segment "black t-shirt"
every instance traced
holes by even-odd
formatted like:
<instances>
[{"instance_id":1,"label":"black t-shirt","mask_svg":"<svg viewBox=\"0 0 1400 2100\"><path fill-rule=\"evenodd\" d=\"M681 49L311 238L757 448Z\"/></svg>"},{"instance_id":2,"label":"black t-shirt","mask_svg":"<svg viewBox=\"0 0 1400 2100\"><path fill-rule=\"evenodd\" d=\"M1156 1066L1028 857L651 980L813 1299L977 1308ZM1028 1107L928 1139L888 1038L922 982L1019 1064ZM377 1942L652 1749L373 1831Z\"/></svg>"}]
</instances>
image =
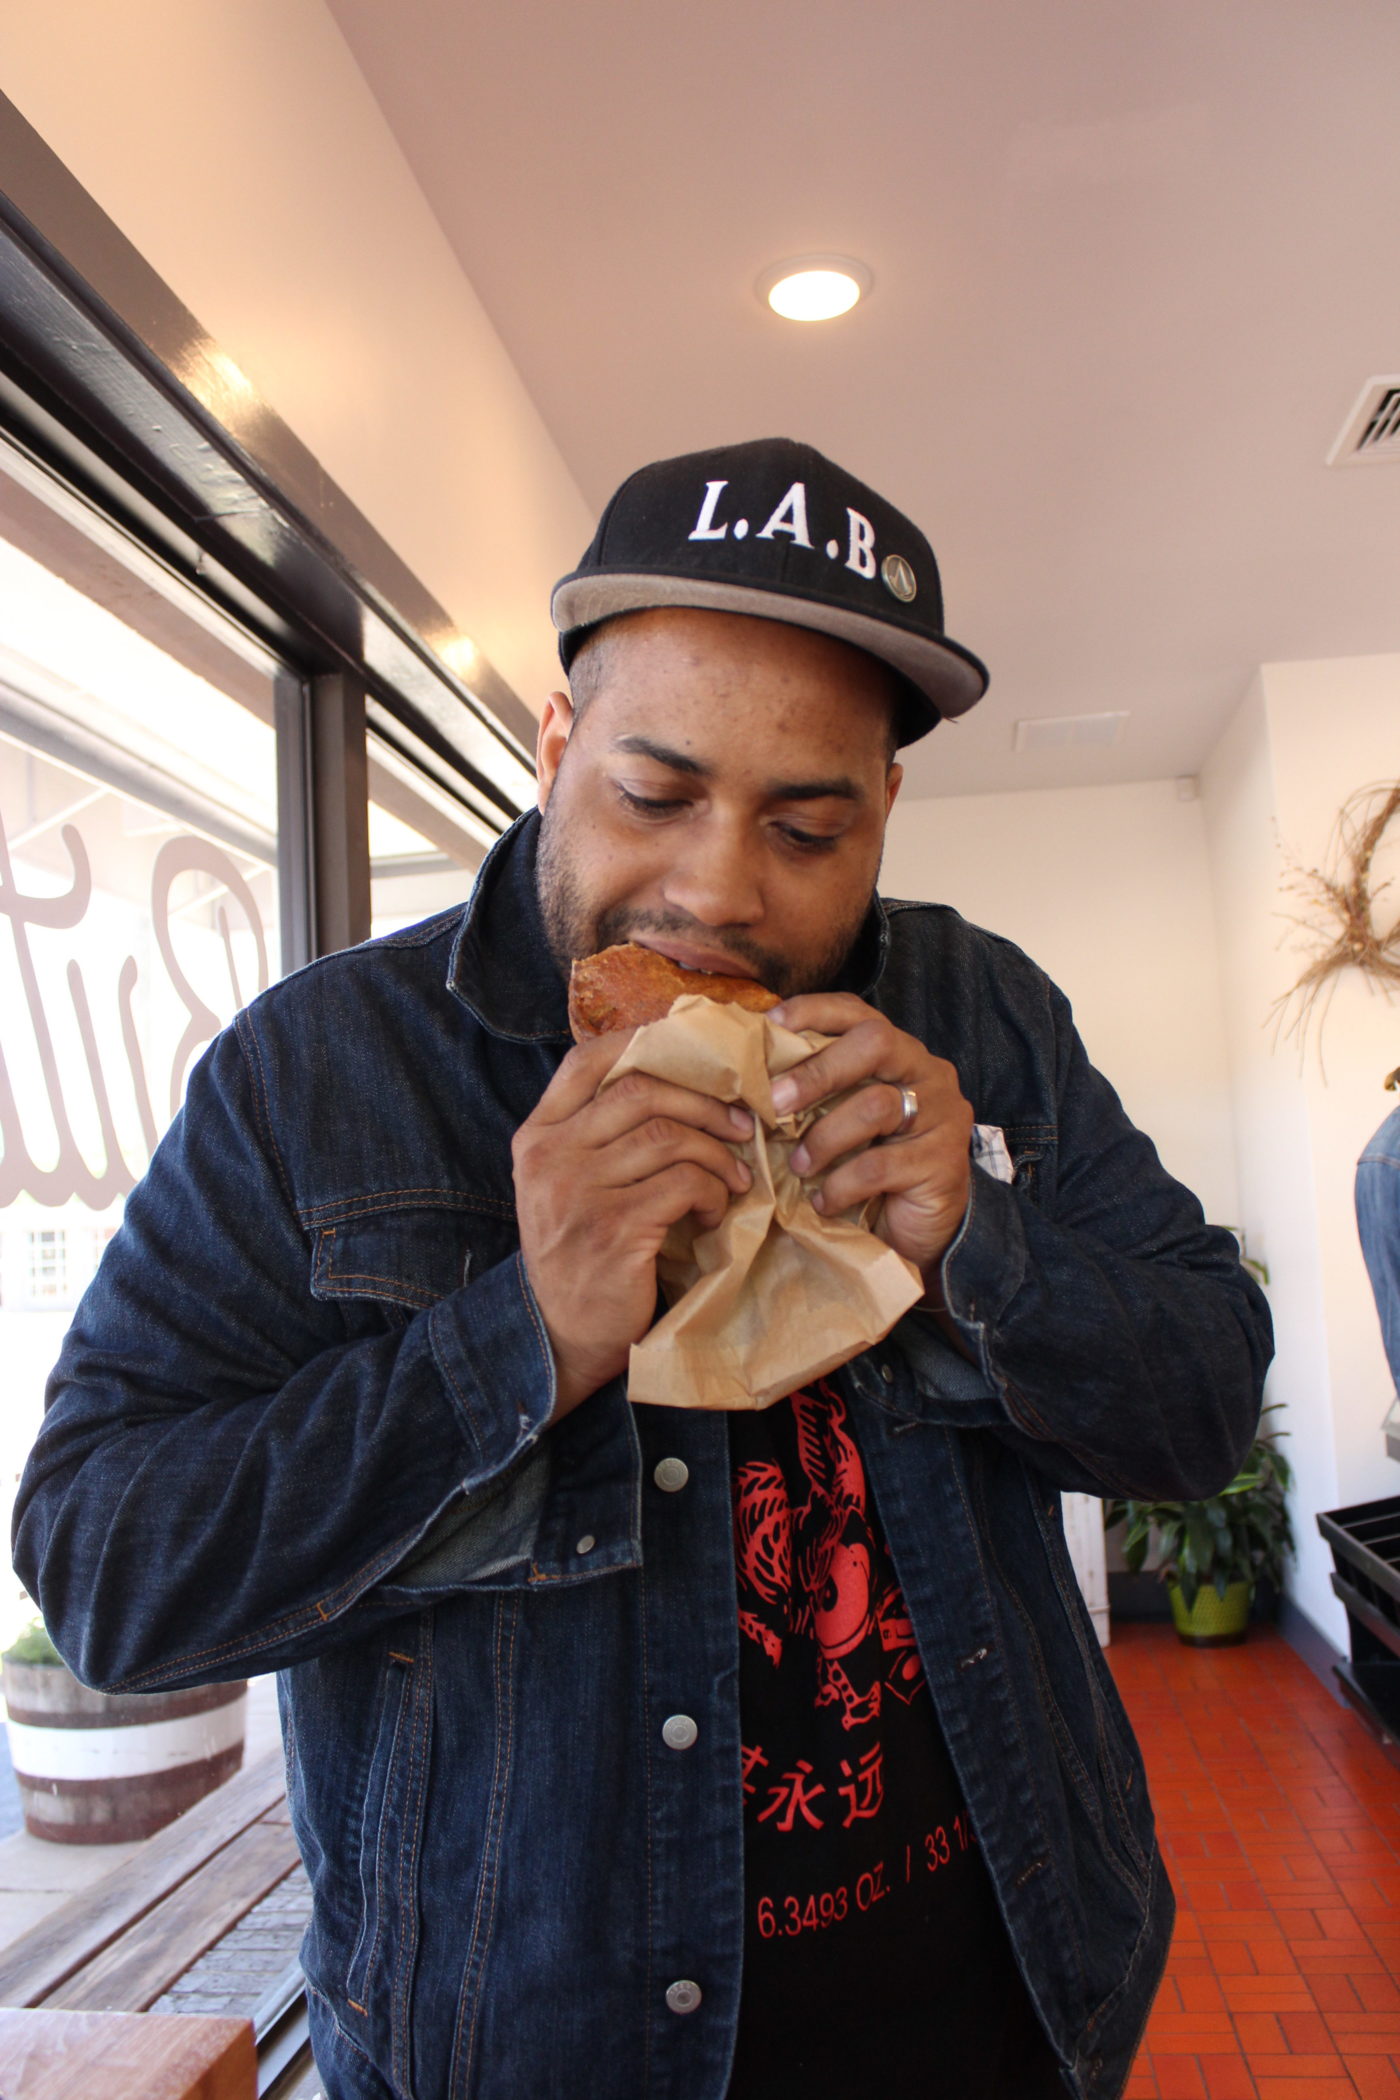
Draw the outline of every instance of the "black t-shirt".
<instances>
[{"instance_id":1,"label":"black t-shirt","mask_svg":"<svg viewBox=\"0 0 1400 2100\"><path fill-rule=\"evenodd\" d=\"M954 2100L1028 2100L1062 2091L1015 1967L997 1904L943 1739L840 1391L825 1381L763 1412L730 1416L740 1634L740 1704L745 1802L746 1931L744 1985L730 2100L857 2100L914 2092Z\"/></svg>"}]
</instances>

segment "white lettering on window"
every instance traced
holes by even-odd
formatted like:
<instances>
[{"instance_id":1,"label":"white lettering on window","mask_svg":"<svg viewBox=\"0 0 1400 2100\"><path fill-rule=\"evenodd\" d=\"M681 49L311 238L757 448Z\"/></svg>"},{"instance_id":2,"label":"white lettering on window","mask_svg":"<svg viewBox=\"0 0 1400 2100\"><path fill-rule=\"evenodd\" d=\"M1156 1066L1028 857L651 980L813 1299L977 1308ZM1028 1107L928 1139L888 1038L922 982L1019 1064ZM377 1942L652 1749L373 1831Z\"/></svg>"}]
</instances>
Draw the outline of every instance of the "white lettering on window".
<instances>
[{"instance_id":1,"label":"white lettering on window","mask_svg":"<svg viewBox=\"0 0 1400 2100\"><path fill-rule=\"evenodd\" d=\"M48 1208L75 1199L98 1211L133 1187L145 1160L129 1161L117 1129L107 1069L121 1070L115 1044L121 1043L147 1159L159 1134L133 1007L139 964L129 952L121 962L115 984L115 1012L93 1014L82 964L76 957L67 964L67 988L83 1056L81 1068L60 1061L48 1002L56 991L51 977L46 985L35 965L29 929L75 929L82 923L93 895L91 865L82 834L68 823L59 834L71 865L70 887L63 893L30 894L15 880L0 820L0 925L9 922L37 1068L42 1078L58 1147L53 1161L31 1156L9 1088L0 1089L0 1124L6 1141L0 1156L0 1210L26 1195ZM172 1015L181 1008L188 1022L171 1053L167 1099L160 1104L162 1117L173 1117L181 1102L188 1065L223 1025L182 964L177 942L179 914L171 909L171 893L182 875L199 871L215 885L221 942L230 978L230 1012L269 982L267 946L259 908L246 876L223 847L195 835L181 834L163 841L152 862L149 923L163 968L162 1003ZM66 1095L86 1078L103 1156L101 1166L91 1165L80 1145ZM253 952L255 983L249 988L238 981L233 935L241 914ZM22 1017L7 1010L4 1016L7 1039Z\"/></svg>"}]
</instances>

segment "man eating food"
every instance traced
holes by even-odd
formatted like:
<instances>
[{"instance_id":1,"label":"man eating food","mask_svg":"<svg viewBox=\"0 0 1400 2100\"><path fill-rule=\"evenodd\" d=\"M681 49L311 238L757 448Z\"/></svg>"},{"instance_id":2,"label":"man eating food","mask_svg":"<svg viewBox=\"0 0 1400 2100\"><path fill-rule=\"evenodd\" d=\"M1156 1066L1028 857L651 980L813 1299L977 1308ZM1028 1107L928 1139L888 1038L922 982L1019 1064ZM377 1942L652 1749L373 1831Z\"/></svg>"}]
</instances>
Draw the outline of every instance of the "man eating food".
<instances>
[{"instance_id":1,"label":"man eating food","mask_svg":"<svg viewBox=\"0 0 1400 2100\"><path fill-rule=\"evenodd\" d=\"M1064 998L1020 951L938 906L880 901L875 884L903 746L981 697L984 667L945 634L933 550L897 509L810 447L769 439L650 465L623 484L553 605L569 687L548 698L539 732L539 804L491 852L466 908L317 963L259 998L211 1048L73 1323L18 1505L18 1564L63 1652L86 1681L132 1692L280 1669L291 1807L316 1900L304 1955L317 2059L328 2100L850 2100L917 2092L961 2100L1121 2094L1163 1964L1173 1914L1137 1752L1065 1553L1059 1491L1201 1497L1229 1480L1251 1440L1269 1348L1268 1316L1227 1232L1211 1228L1084 1056ZM575 961L629 942L682 968L766 986L780 1024L830 1039L772 1088L783 1114L837 1098L792 1157L818 1215L876 1202L879 1234L920 1273L925 1296L877 1346L770 1408L728 1414L628 1403L627 1356L658 1317L657 1253L680 1220L712 1228L748 1185L746 1111L637 1071L604 1088L626 1032L570 1038L566 984Z\"/></svg>"}]
</instances>

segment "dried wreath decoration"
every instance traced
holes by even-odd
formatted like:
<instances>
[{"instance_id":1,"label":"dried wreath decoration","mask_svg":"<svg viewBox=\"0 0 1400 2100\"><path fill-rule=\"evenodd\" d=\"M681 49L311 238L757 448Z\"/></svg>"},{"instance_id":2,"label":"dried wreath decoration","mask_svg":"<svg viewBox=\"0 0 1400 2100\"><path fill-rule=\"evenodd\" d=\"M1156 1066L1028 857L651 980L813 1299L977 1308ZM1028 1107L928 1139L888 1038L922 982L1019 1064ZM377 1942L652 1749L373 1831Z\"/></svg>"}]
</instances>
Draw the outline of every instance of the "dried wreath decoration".
<instances>
[{"instance_id":1,"label":"dried wreath decoration","mask_svg":"<svg viewBox=\"0 0 1400 2100\"><path fill-rule=\"evenodd\" d=\"M1303 915L1289 915L1307 936L1314 955L1294 985L1273 1004L1276 1029L1296 1038L1303 1049L1320 997L1327 995L1318 1019L1319 1033L1340 971L1357 967L1389 997L1400 985L1400 911L1383 931L1375 920L1376 901L1390 885L1388 880L1372 886L1373 863L1387 829L1400 810L1400 781L1371 784L1350 796L1335 819L1325 869L1289 866L1283 884L1304 899Z\"/></svg>"}]
</instances>

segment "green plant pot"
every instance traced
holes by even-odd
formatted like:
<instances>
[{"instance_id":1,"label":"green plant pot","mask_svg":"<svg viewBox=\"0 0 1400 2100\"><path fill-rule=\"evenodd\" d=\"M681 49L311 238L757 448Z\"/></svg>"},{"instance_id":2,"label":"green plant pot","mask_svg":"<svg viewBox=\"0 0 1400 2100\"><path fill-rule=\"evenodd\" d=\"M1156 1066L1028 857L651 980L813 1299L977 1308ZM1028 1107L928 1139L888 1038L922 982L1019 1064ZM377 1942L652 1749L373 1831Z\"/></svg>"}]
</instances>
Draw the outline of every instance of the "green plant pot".
<instances>
[{"instance_id":1,"label":"green plant pot","mask_svg":"<svg viewBox=\"0 0 1400 2100\"><path fill-rule=\"evenodd\" d=\"M1180 1585L1169 1579L1167 1587L1174 1625L1179 1638L1187 1644L1210 1647L1243 1643L1247 1638L1252 1586L1245 1580L1228 1585L1223 1600L1211 1584L1202 1584L1193 1606L1188 1612Z\"/></svg>"}]
</instances>

